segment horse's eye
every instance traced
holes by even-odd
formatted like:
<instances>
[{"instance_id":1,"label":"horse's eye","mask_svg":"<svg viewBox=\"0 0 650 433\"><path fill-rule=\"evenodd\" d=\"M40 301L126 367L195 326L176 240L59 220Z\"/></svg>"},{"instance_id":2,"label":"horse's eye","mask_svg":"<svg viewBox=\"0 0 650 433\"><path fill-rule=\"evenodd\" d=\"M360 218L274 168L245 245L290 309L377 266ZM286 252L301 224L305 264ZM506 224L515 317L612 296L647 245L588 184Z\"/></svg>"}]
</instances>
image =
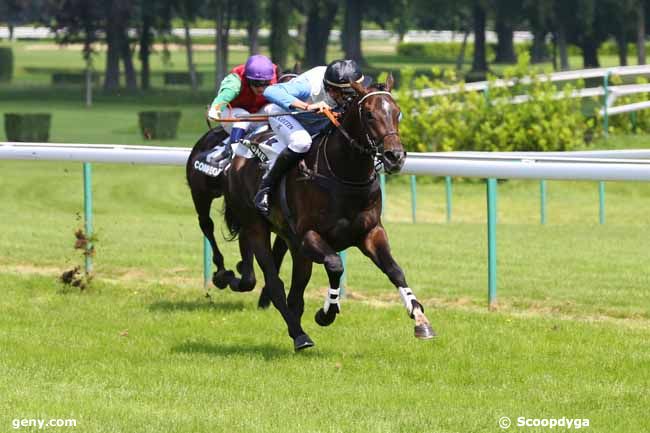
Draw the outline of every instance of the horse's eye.
<instances>
[{"instance_id":1,"label":"horse's eye","mask_svg":"<svg viewBox=\"0 0 650 433\"><path fill-rule=\"evenodd\" d=\"M374 119L373 114L370 112L366 112L366 116L368 121L373 121Z\"/></svg>"}]
</instances>

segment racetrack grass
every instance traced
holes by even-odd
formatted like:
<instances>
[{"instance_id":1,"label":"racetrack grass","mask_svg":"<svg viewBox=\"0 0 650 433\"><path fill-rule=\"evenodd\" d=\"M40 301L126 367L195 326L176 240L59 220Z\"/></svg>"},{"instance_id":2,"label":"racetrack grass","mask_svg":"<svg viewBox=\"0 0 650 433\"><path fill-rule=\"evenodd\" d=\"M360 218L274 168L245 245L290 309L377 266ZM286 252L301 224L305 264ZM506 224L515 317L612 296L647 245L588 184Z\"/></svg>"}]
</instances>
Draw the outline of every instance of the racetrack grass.
<instances>
[{"instance_id":1,"label":"racetrack grass","mask_svg":"<svg viewBox=\"0 0 650 433\"><path fill-rule=\"evenodd\" d=\"M501 416L539 418L589 418L592 432L648 431L648 329L559 319L552 317L521 317L505 313L472 312L444 308L430 313L441 336L433 342L415 341L402 308L396 305L385 308L347 301L337 322L329 328L318 328L307 316L306 328L318 345L307 353L293 354L277 312L256 310L253 296L220 292L210 304L198 291L148 282L97 282L91 292L61 294L50 277L3 273L0 325L2 343L0 389L0 421L3 431L10 431L13 418L76 419L78 432L480 432L500 431L496 423ZM308 317L319 306L320 300L308 300Z\"/></svg>"},{"instance_id":2,"label":"racetrack grass","mask_svg":"<svg viewBox=\"0 0 650 433\"><path fill-rule=\"evenodd\" d=\"M410 205L397 205L409 195L406 181L389 181L387 224L394 252L440 337L431 343L413 339L412 326L387 279L355 250L348 255L349 277L343 314L331 328L319 328L311 318L321 303L326 277L318 266L308 289L304 327L318 345L307 353L295 355L278 312L256 310L257 291L246 295L212 289L212 303L203 296L200 235L181 167L94 165L96 247L95 279L85 292L63 287L56 277L82 260L72 246L82 207L81 164L1 161L0 224L0 348L0 408L2 429L10 431L13 418L74 418L83 432L219 432L423 432L500 431L496 423L501 416L539 418L589 418L592 432L648 431L650 300L647 270L647 184L608 183L608 221L603 227L583 215L597 213L597 196L590 197L587 211L581 197L596 188L595 183L553 182L551 202L556 210L545 227L535 219L537 182L513 181L499 185L499 312L486 312L485 185L462 181L454 184L454 223L441 223L445 213L438 208L432 221L410 224ZM424 196L444 198L442 183L423 182L419 190ZM235 244L221 241L230 267L236 260Z\"/></svg>"}]
</instances>

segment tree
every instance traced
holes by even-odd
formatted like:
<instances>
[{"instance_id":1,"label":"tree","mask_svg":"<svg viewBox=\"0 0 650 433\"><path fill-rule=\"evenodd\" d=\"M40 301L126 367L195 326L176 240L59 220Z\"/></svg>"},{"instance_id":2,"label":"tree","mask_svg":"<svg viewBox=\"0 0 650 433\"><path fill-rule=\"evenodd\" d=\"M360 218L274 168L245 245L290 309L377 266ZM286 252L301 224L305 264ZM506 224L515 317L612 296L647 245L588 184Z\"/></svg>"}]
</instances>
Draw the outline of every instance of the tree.
<instances>
[{"instance_id":1,"label":"tree","mask_svg":"<svg viewBox=\"0 0 650 433\"><path fill-rule=\"evenodd\" d=\"M472 72L482 73L487 72L486 47L485 43L486 37L485 38L486 26L486 12L484 4L481 0L474 0L473 5L473 19L474 41L474 54L472 66Z\"/></svg>"},{"instance_id":2,"label":"tree","mask_svg":"<svg viewBox=\"0 0 650 433\"><path fill-rule=\"evenodd\" d=\"M92 105L92 67L93 45L99 38L99 33L104 21L103 9L100 0L65 0L61 1L49 1L45 7L46 14L51 29L56 33L58 42L62 44L74 43L81 40L83 44L82 54L86 64L86 106Z\"/></svg>"},{"instance_id":3,"label":"tree","mask_svg":"<svg viewBox=\"0 0 650 433\"><path fill-rule=\"evenodd\" d=\"M128 30L129 22L132 10L132 6L128 0L106 0L104 3L107 17L106 28L106 39L107 45L106 66L104 84L104 92L113 92L119 89L120 83L120 70L119 65L121 60L124 66L125 75L127 88L133 91L137 90L137 85L128 36Z\"/></svg>"},{"instance_id":4,"label":"tree","mask_svg":"<svg viewBox=\"0 0 650 433\"><path fill-rule=\"evenodd\" d=\"M213 0L212 6L214 10L215 24L215 89L218 90L221 82L228 72L228 56L229 34L230 27L234 9L234 2L230 0Z\"/></svg>"},{"instance_id":5,"label":"tree","mask_svg":"<svg viewBox=\"0 0 650 433\"><path fill-rule=\"evenodd\" d=\"M549 55L546 43L546 38L553 27L553 0L525 0L523 7L523 12L528 21L529 26L533 35L533 43L531 49L531 63L539 63L549 60ZM554 41L554 48L557 44L557 38L554 34L553 43ZM555 63L555 56L553 59Z\"/></svg>"},{"instance_id":6,"label":"tree","mask_svg":"<svg viewBox=\"0 0 650 433\"><path fill-rule=\"evenodd\" d=\"M290 39L289 38L289 18L292 8L291 0L271 0L269 3L269 12L271 28L270 39L269 43L272 61L277 64L283 69L286 69L288 56Z\"/></svg>"},{"instance_id":7,"label":"tree","mask_svg":"<svg viewBox=\"0 0 650 433\"><path fill-rule=\"evenodd\" d=\"M345 54L345 59L352 59L361 64L366 64L362 54L361 41L361 24L365 7L364 2L360 0L345 0L345 9L343 29L341 33L341 38L343 50Z\"/></svg>"},{"instance_id":8,"label":"tree","mask_svg":"<svg viewBox=\"0 0 650 433\"><path fill-rule=\"evenodd\" d=\"M193 59L193 49L190 28L191 23L195 21L202 3L202 0L175 0L172 4L172 9L182 20L184 31L184 38L186 54L188 72L190 79L190 84L193 91L198 90L198 85L196 69Z\"/></svg>"},{"instance_id":9,"label":"tree","mask_svg":"<svg viewBox=\"0 0 650 433\"><path fill-rule=\"evenodd\" d=\"M495 9L496 13L495 28L497 35L497 42L495 63L516 63L517 57L514 48L514 29L520 20L522 12L521 0L496 0Z\"/></svg>"},{"instance_id":10,"label":"tree","mask_svg":"<svg viewBox=\"0 0 650 433\"><path fill-rule=\"evenodd\" d=\"M313 0L308 2L307 9L307 24L305 42L305 59L306 67L310 68L316 66L326 64L326 53L329 40L329 36L338 8L338 0Z\"/></svg>"},{"instance_id":11,"label":"tree","mask_svg":"<svg viewBox=\"0 0 650 433\"><path fill-rule=\"evenodd\" d=\"M646 33L645 22L646 17L645 0L638 0L636 5L637 25L637 38L636 42L637 50L637 62L640 66L646 63L645 37Z\"/></svg>"}]
</instances>

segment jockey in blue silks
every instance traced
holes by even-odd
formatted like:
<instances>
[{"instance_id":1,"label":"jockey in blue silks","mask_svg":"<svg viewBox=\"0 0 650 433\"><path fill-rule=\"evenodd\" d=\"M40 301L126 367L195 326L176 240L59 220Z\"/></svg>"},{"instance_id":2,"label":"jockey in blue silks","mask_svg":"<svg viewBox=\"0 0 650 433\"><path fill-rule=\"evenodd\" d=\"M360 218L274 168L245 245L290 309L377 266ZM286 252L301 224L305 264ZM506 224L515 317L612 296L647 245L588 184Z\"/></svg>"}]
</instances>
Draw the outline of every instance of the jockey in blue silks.
<instances>
[{"instance_id":1,"label":"jockey in blue silks","mask_svg":"<svg viewBox=\"0 0 650 433\"><path fill-rule=\"evenodd\" d=\"M319 111L301 113L294 116L288 115L268 118L270 125L284 149L278 156L271 170L263 177L258 191L255 197L255 205L259 212L266 216L270 213L269 195L284 173L302 159L310 149L312 142L311 135L321 132L330 125L329 119L320 113L325 109L336 111L342 107L346 101L356 94L349 81L354 81L365 85L369 84L354 60L336 60L328 65L313 68L286 83L271 85L264 90L263 95L271 103L263 110L268 114L280 113L297 109L309 111Z\"/></svg>"}]
</instances>

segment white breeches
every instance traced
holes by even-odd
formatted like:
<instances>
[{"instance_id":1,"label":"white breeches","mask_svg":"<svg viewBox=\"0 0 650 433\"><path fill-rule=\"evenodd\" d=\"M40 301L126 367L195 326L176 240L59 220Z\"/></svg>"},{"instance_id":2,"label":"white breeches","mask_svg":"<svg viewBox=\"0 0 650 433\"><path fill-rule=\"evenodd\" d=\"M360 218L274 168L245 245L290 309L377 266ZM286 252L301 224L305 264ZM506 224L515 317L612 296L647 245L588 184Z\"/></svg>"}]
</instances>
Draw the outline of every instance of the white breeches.
<instances>
[{"instance_id":1,"label":"white breeches","mask_svg":"<svg viewBox=\"0 0 650 433\"><path fill-rule=\"evenodd\" d=\"M312 141L310 135L293 116L287 115L286 116L270 117L268 122L275 133L279 141L283 146L283 148L289 147L293 151L299 153L305 153L309 151ZM274 104L267 104L264 109L267 114L281 113L287 110Z\"/></svg>"},{"instance_id":2,"label":"white breeches","mask_svg":"<svg viewBox=\"0 0 650 433\"><path fill-rule=\"evenodd\" d=\"M230 134L233 128L240 128L246 131L256 128L264 124L264 122L259 122L242 121L238 122L221 122L221 125L228 134ZM222 111L220 115L222 117L232 117L246 115L251 115L248 111L242 108L236 107L230 109L226 107ZM214 111L214 106L210 110L209 116L212 118L216 118L216 114ZM265 107L264 107L254 114L264 114Z\"/></svg>"}]
</instances>

